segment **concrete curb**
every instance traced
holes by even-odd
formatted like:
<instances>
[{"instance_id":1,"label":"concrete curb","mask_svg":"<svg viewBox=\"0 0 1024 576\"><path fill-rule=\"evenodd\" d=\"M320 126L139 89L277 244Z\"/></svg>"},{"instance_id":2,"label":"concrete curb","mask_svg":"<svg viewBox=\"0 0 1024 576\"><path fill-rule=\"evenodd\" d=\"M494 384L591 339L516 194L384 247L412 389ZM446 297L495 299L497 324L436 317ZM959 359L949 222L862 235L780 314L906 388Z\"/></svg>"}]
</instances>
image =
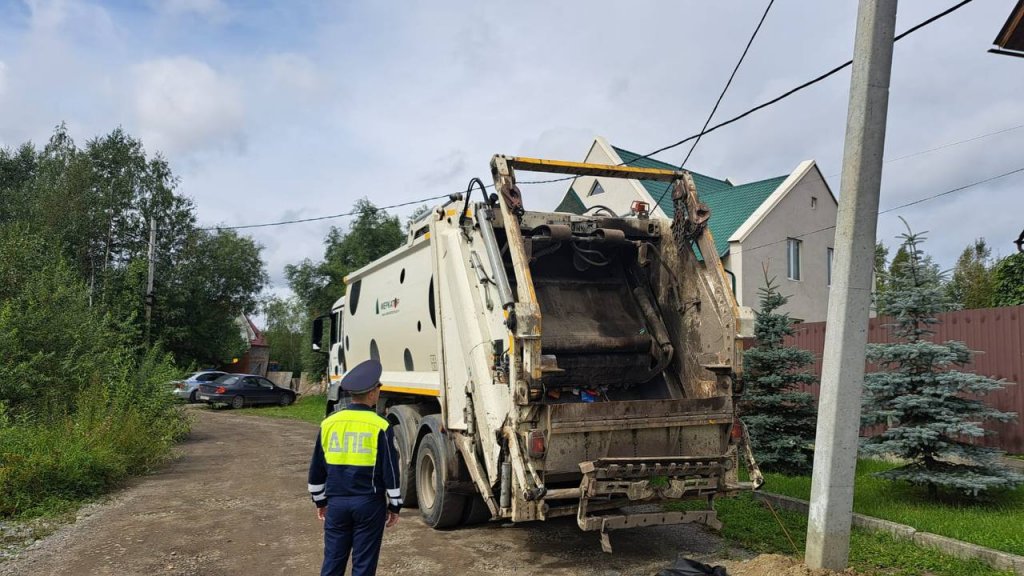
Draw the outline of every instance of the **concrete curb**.
<instances>
[{"instance_id":1,"label":"concrete curb","mask_svg":"<svg viewBox=\"0 0 1024 576\"><path fill-rule=\"evenodd\" d=\"M934 534L918 531L913 527L855 513L853 517L853 525L874 532L886 532L899 539L911 541L921 546L935 549L958 558L979 560L996 569L1013 571L1017 575L1024 576L1024 557ZM809 507L808 502L796 498L764 492L754 492L754 498L767 501L778 508L807 514Z\"/></svg>"}]
</instances>

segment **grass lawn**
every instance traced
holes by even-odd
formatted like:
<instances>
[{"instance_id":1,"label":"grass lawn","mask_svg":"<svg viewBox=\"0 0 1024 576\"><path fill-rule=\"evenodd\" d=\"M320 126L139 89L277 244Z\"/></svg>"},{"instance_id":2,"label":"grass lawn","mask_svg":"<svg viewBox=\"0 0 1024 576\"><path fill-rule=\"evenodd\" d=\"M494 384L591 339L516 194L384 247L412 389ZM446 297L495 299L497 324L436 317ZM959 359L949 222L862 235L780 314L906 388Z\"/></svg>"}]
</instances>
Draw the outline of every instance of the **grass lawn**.
<instances>
[{"instance_id":1,"label":"grass lawn","mask_svg":"<svg viewBox=\"0 0 1024 576\"><path fill-rule=\"evenodd\" d=\"M859 513L911 526L917 529L1024 556L1024 486L1011 491L1001 491L988 495L984 501L974 503L962 501L952 495L936 503L926 498L926 491L906 484L888 481L871 475L897 465L873 460L859 460L855 485L854 510ZM811 477L789 477L777 474L765 474L766 482L763 490L806 500L810 498Z\"/></svg>"},{"instance_id":2,"label":"grass lawn","mask_svg":"<svg viewBox=\"0 0 1024 576\"><path fill-rule=\"evenodd\" d=\"M886 576L1012 576L1011 572L995 570L978 561L962 560L882 534L854 529L851 538L850 566L860 574ZM754 500L748 493L737 497L716 500L716 508L723 525L722 536L751 550L764 553L778 553L801 556L804 549L807 524L805 515L783 510L776 510L797 547L796 553L766 505ZM678 504L679 508L698 506L703 503L688 502Z\"/></svg>"},{"instance_id":3,"label":"grass lawn","mask_svg":"<svg viewBox=\"0 0 1024 576\"><path fill-rule=\"evenodd\" d=\"M322 395L303 395L295 403L287 407L273 406L266 406L246 408L237 411L241 413L270 417L302 420L318 425L323 420L326 408L326 397Z\"/></svg>"}]
</instances>

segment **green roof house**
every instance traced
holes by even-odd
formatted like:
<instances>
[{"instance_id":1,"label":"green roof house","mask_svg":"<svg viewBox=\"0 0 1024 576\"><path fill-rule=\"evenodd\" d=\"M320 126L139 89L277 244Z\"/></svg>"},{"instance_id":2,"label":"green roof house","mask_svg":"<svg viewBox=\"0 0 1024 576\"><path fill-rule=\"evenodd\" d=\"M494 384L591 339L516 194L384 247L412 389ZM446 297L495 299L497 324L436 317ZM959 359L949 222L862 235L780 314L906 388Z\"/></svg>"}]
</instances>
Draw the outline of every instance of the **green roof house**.
<instances>
[{"instance_id":1,"label":"green roof house","mask_svg":"<svg viewBox=\"0 0 1024 576\"><path fill-rule=\"evenodd\" d=\"M777 281L783 294L791 295L787 310L793 318L808 321L825 321L831 274L834 229L837 213L837 203L814 160L802 161L792 173L741 184L691 171L700 198L712 210L709 226L724 267L735 280L737 302L742 307L757 307L759 292L764 283L764 270ZM575 179L556 210L580 214L602 206L618 214L628 214L634 201L646 202L651 208L652 217L672 219L674 212L668 184L654 181L620 180L597 177L580 177ZM610 145L602 137L596 137L584 162L612 165L626 163L634 166L673 169L677 167Z\"/></svg>"}]
</instances>

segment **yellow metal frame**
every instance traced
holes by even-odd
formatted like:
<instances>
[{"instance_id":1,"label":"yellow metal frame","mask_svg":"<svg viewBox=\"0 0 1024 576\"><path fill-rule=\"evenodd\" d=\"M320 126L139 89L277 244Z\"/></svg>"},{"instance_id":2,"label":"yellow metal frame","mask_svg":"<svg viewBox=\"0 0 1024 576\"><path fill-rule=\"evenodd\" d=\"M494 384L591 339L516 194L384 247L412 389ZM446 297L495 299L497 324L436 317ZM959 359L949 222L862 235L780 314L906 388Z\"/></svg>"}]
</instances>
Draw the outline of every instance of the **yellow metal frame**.
<instances>
[{"instance_id":1,"label":"yellow metal frame","mask_svg":"<svg viewBox=\"0 0 1024 576\"><path fill-rule=\"evenodd\" d=\"M623 165L619 166L541 159L525 157L505 157L506 162L512 169L521 169L526 171L568 174L579 176L597 176L669 182L683 177L685 171L635 167Z\"/></svg>"}]
</instances>

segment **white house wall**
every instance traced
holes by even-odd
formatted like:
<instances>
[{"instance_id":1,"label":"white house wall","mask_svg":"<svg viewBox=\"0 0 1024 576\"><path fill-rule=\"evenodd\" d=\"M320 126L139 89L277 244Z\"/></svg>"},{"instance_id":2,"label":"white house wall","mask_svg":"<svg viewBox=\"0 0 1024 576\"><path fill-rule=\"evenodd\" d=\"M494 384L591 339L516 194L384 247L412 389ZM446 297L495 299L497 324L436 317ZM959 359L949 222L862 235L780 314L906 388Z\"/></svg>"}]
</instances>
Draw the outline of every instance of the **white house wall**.
<instances>
[{"instance_id":1,"label":"white house wall","mask_svg":"<svg viewBox=\"0 0 1024 576\"><path fill-rule=\"evenodd\" d=\"M595 205L602 205L606 206L620 215L628 212L634 201L639 200L650 202L637 188L641 188L637 181L619 178L600 178L589 176L580 176L574 181L573 187L585 207L589 208ZM596 139L584 162L591 163L613 165L619 164L621 160L602 138ZM589 196L595 180L599 180L604 193L594 196Z\"/></svg>"},{"instance_id":2,"label":"white house wall","mask_svg":"<svg viewBox=\"0 0 1024 576\"><path fill-rule=\"evenodd\" d=\"M834 230L837 214L837 205L817 167L809 170L745 237L742 242L729 242L733 265L740 268L737 276L743 305L759 308L759 290L764 284L763 266L767 266L769 277L774 277L781 293L791 297L785 309L793 318L808 321L822 321L826 319L829 289L827 282L827 249L833 246ZM787 278L787 237L801 240L801 278L798 282ZM816 198L816 207L811 209L812 197Z\"/></svg>"}]
</instances>

